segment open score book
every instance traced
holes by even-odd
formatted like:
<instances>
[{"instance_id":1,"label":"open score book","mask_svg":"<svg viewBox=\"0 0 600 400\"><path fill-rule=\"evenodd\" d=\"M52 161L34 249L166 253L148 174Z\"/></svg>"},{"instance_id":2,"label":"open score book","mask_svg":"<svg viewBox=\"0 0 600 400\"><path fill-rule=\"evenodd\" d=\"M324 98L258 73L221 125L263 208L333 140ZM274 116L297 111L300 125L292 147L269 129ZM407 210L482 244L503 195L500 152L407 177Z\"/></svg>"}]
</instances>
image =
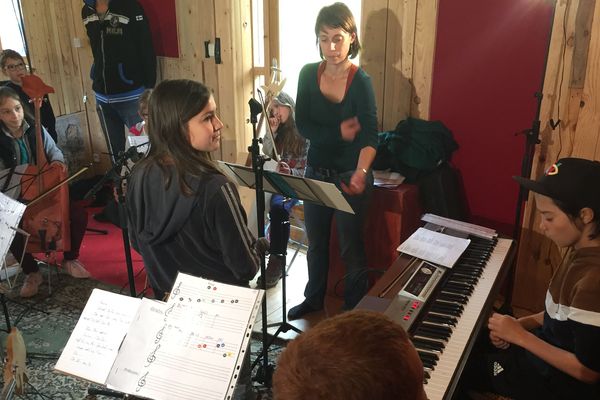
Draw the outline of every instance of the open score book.
<instances>
[{"instance_id":1,"label":"open score book","mask_svg":"<svg viewBox=\"0 0 600 400\"><path fill-rule=\"evenodd\" d=\"M225 399L232 395L247 349L252 330L264 293L260 290L227 285L179 273L168 302L129 297L98 289L94 289L55 367L58 371L80 377L118 391L136 396L159 400L168 399Z\"/></svg>"}]
</instances>

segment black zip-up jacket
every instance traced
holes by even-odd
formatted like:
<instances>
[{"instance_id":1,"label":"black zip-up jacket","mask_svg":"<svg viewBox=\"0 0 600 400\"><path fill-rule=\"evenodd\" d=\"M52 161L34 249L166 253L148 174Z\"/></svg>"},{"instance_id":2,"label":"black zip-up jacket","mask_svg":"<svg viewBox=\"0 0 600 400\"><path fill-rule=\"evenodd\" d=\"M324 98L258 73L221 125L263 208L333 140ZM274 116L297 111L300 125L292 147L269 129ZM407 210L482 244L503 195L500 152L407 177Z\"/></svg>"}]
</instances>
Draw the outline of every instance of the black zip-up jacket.
<instances>
[{"instance_id":1,"label":"black zip-up jacket","mask_svg":"<svg viewBox=\"0 0 600 400\"><path fill-rule=\"evenodd\" d=\"M256 241L248 229L246 216L234 184L221 174L212 174L202 178L190 177L186 179L193 192L193 196L182 195L176 170L170 166L166 175L155 163L137 164L128 181L126 206L132 247L142 255L151 285L156 293L169 292L179 271L224 283L246 286L258 271L260 263L256 248ZM170 177L170 185L166 188L164 182Z\"/></svg>"},{"instance_id":2,"label":"black zip-up jacket","mask_svg":"<svg viewBox=\"0 0 600 400\"><path fill-rule=\"evenodd\" d=\"M96 0L85 0L82 10L82 17L91 45L94 61L92 68L91 75L93 82L93 90L97 93L105 95L111 95L131 92L142 87L149 88L154 87L156 79L156 59L149 24L142 8L137 0L110 0L108 10L103 20L97 15L95 8Z\"/></svg>"}]
</instances>

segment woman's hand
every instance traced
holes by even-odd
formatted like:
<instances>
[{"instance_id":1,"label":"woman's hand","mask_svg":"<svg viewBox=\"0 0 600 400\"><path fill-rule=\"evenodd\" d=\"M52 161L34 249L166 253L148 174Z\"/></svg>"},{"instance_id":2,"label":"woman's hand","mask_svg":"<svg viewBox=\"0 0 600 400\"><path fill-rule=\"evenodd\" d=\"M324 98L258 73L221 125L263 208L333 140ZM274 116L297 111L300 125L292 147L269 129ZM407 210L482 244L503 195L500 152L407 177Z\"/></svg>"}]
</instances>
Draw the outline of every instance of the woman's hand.
<instances>
[{"instance_id":1,"label":"woman's hand","mask_svg":"<svg viewBox=\"0 0 600 400\"><path fill-rule=\"evenodd\" d=\"M361 126L357 117L356 116L345 120L341 122L340 127L342 139L349 142L353 141L360 130Z\"/></svg>"},{"instance_id":2,"label":"woman's hand","mask_svg":"<svg viewBox=\"0 0 600 400\"><path fill-rule=\"evenodd\" d=\"M279 161L277 167L277 172L284 174L291 174L291 169L288 164L282 161Z\"/></svg>"},{"instance_id":3,"label":"woman's hand","mask_svg":"<svg viewBox=\"0 0 600 400\"><path fill-rule=\"evenodd\" d=\"M361 194L365 190L366 182L366 173L361 169L357 169L353 174L350 180L349 185L347 185L343 182L341 182L341 187L344 192L349 195L356 195Z\"/></svg>"},{"instance_id":4,"label":"woman's hand","mask_svg":"<svg viewBox=\"0 0 600 400\"><path fill-rule=\"evenodd\" d=\"M490 330L490 338L495 337L492 341L495 345L494 340L500 344L500 340L505 342L519 345L524 336L527 332L519 322L512 316L495 313L488 319L488 327Z\"/></svg>"}]
</instances>

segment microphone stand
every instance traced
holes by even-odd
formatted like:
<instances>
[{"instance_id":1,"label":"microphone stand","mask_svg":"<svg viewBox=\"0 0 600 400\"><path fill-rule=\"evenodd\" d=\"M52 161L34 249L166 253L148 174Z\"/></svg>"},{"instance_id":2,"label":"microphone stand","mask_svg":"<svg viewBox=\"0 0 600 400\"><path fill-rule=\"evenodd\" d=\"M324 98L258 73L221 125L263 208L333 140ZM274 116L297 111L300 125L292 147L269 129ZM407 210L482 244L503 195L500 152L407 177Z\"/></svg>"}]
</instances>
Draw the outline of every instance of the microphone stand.
<instances>
[{"instance_id":1,"label":"microphone stand","mask_svg":"<svg viewBox=\"0 0 600 400\"><path fill-rule=\"evenodd\" d=\"M534 94L537 101L536 113L531 128L516 133L515 135L525 134L525 143L523 157L521 167L521 176L529 179L531 175L532 165L535 153L535 146L541 142L539 136L541 123L540 118L544 87L552 36L553 27L556 8L556 2L553 2L549 28L548 39L541 82L539 91ZM513 238L518 244L520 238L523 207L527 201L528 195L528 191L520 185L515 214L515 218L513 234ZM512 314L512 301L514 286L514 282L518 257L515 257L508 272L506 294L504 304L500 307L500 311L504 313Z\"/></svg>"},{"instance_id":2,"label":"microphone stand","mask_svg":"<svg viewBox=\"0 0 600 400\"><path fill-rule=\"evenodd\" d=\"M248 101L251 116L250 121L253 128L253 137L251 145L248 149L252 157L252 166L255 177L256 207L257 211L257 218L258 240L264 239L264 219L265 203L263 186L264 164L267 158L260 154L259 144L260 140L258 136L257 127L258 122L257 117L262 111L262 107L260 103L253 98ZM267 302L266 295L262 302L262 340L263 344L262 355L262 365L257 372L254 380L262 383L271 388L271 382L272 374L274 369L273 365L269 365L268 356L267 329ZM264 254L260 254L260 272L263 277L262 282L262 289L266 292L266 267ZM260 360L259 356L250 367L252 371Z\"/></svg>"},{"instance_id":3,"label":"microphone stand","mask_svg":"<svg viewBox=\"0 0 600 400\"><path fill-rule=\"evenodd\" d=\"M302 331L287 322L286 309L286 275L285 266L283 266L284 270L282 276L282 297L283 316L282 322L271 324L267 324L267 301L265 296L262 303L262 354L257 357L251 367L251 371L262 360L262 364L257 371L254 380L264 384L267 387L271 387L274 367L268 360L268 350L278 336L280 332L286 332L291 329L298 333L302 333ZM266 109L256 99L251 99L249 103L251 116L250 120L253 126L253 136L252 143L249 149L252 156L252 165L255 177L255 182L257 217L258 241L265 240L264 235L265 228L264 223L265 202L263 184L264 168L264 164L269 158L260 153L259 144L260 140L257 131L257 116ZM266 292L266 270L264 252L261 256L261 263L262 289ZM268 328L279 325L276 332L268 339Z\"/></svg>"},{"instance_id":4,"label":"microphone stand","mask_svg":"<svg viewBox=\"0 0 600 400\"><path fill-rule=\"evenodd\" d=\"M119 218L119 222L121 229L128 276L128 280L131 297L137 297L135 285L135 281L128 230L127 215L125 204L125 197L122 186L122 183L125 177L121 177L121 171L129 158L133 158L137 156L137 146L133 146L124 152L120 152L112 167L103 177L84 197L85 200L98 192L108 180L113 180L117 193L117 199Z\"/></svg>"}]
</instances>

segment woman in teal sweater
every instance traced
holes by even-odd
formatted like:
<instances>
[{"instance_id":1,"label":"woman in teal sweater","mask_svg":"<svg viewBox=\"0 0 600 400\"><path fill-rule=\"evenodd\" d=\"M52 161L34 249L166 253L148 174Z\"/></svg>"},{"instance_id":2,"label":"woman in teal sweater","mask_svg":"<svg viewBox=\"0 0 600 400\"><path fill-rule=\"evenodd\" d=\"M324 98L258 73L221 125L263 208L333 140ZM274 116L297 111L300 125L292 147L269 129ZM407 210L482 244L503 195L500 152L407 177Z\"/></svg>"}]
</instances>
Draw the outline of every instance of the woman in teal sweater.
<instances>
[{"instance_id":1,"label":"woman in teal sweater","mask_svg":"<svg viewBox=\"0 0 600 400\"><path fill-rule=\"evenodd\" d=\"M344 309L352 309L367 292L366 259L362 231L373 180L370 169L377 147L376 107L373 90L369 76L349 60L357 55L360 48L356 25L352 14L344 3L335 3L320 10L315 26L315 33L323 61L304 66L299 77L296 111L296 121L300 134L310 140L306 172L305 177L333 183L343 190L344 196L356 214L348 213L305 202L305 219L309 244L307 257L308 261L309 280L304 291L305 299L301 304L291 308L288 314L290 320L298 319L308 313L322 309L326 289L329 264L329 240L332 217L336 220L341 257L346 267L346 275L344 285Z\"/></svg>"}]
</instances>

